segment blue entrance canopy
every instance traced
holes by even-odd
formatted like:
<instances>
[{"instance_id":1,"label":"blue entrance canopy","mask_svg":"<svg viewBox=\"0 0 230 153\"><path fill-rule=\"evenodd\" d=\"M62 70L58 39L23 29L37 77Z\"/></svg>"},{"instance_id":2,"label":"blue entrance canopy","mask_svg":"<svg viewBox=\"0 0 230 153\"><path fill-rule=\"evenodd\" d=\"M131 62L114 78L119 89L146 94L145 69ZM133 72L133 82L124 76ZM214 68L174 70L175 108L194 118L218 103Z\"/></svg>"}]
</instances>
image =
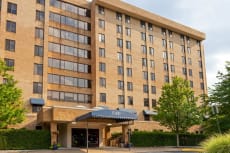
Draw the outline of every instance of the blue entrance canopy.
<instances>
[{"instance_id":1,"label":"blue entrance canopy","mask_svg":"<svg viewBox=\"0 0 230 153\"><path fill-rule=\"evenodd\" d=\"M33 105L44 105L44 99L40 98L30 98L30 103Z\"/></svg>"},{"instance_id":2,"label":"blue entrance canopy","mask_svg":"<svg viewBox=\"0 0 230 153\"><path fill-rule=\"evenodd\" d=\"M135 120L137 119L137 115L126 111L117 110L113 110L103 109L102 110L98 110L90 112L81 116L76 119L78 121L80 121L90 119L109 119L116 120L118 122L126 121Z\"/></svg>"}]
</instances>

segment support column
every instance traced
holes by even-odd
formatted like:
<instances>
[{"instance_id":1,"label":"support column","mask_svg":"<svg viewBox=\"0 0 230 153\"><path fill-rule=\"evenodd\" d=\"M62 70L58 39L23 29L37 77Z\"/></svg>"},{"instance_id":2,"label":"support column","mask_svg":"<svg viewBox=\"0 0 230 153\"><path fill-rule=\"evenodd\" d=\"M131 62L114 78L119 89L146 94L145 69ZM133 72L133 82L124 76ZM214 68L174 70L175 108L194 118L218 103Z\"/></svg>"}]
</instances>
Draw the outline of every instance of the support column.
<instances>
[{"instance_id":1,"label":"support column","mask_svg":"<svg viewBox=\"0 0 230 153\"><path fill-rule=\"evenodd\" d=\"M104 144L105 146L109 146L110 145L108 140L111 136L110 129L110 127L105 127L105 134L104 138L105 136Z\"/></svg>"},{"instance_id":2,"label":"support column","mask_svg":"<svg viewBox=\"0 0 230 153\"><path fill-rule=\"evenodd\" d=\"M125 145L126 144L130 143L129 142L129 138L128 133L129 125L122 125L122 134Z\"/></svg>"},{"instance_id":3,"label":"support column","mask_svg":"<svg viewBox=\"0 0 230 153\"><path fill-rule=\"evenodd\" d=\"M58 132L57 127L57 123L53 122L51 122L50 125L51 139L51 145L59 143L57 141Z\"/></svg>"}]
</instances>

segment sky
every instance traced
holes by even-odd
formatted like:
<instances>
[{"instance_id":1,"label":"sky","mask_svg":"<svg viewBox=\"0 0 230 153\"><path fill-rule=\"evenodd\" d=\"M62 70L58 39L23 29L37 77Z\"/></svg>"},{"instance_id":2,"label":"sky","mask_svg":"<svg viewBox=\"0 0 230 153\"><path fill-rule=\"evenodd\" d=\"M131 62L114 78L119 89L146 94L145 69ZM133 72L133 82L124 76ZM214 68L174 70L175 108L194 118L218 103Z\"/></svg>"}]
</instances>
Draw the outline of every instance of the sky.
<instances>
[{"instance_id":1,"label":"sky","mask_svg":"<svg viewBox=\"0 0 230 153\"><path fill-rule=\"evenodd\" d=\"M208 87L212 87L212 86L219 81L216 77L218 71L225 72L225 67L226 61L230 61L230 21L229 17L230 11L230 0L169 0L123 0L123 1L141 8L161 16L193 28L200 31L206 33L206 39L203 43L205 48L205 55L206 67L207 81Z\"/></svg>"}]
</instances>

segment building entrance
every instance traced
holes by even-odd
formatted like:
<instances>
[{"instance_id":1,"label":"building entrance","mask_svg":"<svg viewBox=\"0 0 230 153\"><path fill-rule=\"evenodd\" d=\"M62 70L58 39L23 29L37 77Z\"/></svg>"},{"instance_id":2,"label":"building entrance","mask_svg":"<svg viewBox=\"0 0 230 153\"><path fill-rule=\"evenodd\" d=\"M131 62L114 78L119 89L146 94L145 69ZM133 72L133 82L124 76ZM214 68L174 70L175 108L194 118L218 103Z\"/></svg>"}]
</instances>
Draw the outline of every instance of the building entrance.
<instances>
[{"instance_id":1,"label":"building entrance","mask_svg":"<svg viewBox=\"0 0 230 153\"><path fill-rule=\"evenodd\" d=\"M86 137L87 133L86 129L74 128L72 130L72 147L86 147L87 141ZM88 129L88 146L91 147L99 147L99 129Z\"/></svg>"}]
</instances>

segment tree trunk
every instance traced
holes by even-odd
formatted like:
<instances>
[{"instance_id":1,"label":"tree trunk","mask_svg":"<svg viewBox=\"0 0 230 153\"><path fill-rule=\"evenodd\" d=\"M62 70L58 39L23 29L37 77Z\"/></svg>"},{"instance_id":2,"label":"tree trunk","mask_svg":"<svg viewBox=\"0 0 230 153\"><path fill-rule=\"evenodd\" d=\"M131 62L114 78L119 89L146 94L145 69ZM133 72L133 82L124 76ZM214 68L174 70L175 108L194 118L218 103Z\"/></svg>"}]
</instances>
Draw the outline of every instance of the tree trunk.
<instances>
[{"instance_id":1,"label":"tree trunk","mask_svg":"<svg viewBox=\"0 0 230 153\"><path fill-rule=\"evenodd\" d=\"M179 141L179 133L176 133L177 145L178 148L180 146Z\"/></svg>"}]
</instances>

